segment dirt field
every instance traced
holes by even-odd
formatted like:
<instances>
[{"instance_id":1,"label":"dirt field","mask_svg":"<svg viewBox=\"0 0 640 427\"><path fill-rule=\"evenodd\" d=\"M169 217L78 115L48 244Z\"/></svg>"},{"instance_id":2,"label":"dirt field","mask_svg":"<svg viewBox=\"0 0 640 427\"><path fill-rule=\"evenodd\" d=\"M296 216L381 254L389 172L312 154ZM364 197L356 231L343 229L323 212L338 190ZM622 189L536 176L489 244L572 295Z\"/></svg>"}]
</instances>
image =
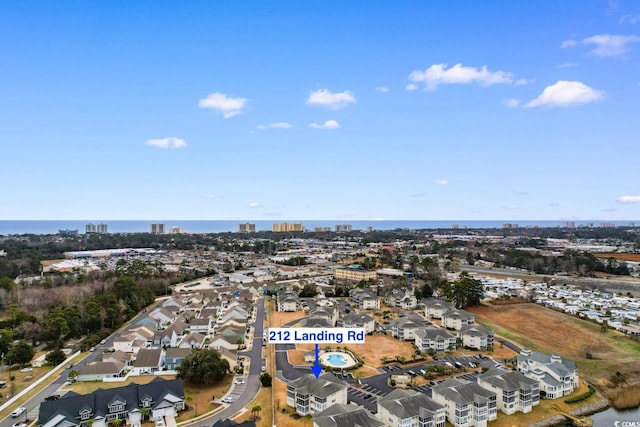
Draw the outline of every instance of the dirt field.
<instances>
[{"instance_id":1,"label":"dirt field","mask_svg":"<svg viewBox=\"0 0 640 427\"><path fill-rule=\"evenodd\" d=\"M608 380L617 370L625 374L628 380L640 378L640 364L636 363L640 355L640 343L633 341L621 334L614 331L601 332L599 325L583 320L531 303L493 307L484 306L469 309L479 322L491 327L500 335L525 348L546 353L554 352L577 362L580 375L600 385L610 385ZM593 360L585 358L587 351L593 355Z\"/></svg>"},{"instance_id":2,"label":"dirt field","mask_svg":"<svg viewBox=\"0 0 640 427\"><path fill-rule=\"evenodd\" d=\"M594 254L597 258L603 259L614 258L618 260L623 260L627 261L640 262L640 254L624 253L598 253Z\"/></svg>"},{"instance_id":3,"label":"dirt field","mask_svg":"<svg viewBox=\"0 0 640 427\"><path fill-rule=\"evenodd\" d=\"M256 426L261 427L270 427L273 425L272 420L272 388L262 386L255 399L246 407L244 412L233 418L233 421L242 422L251 420L253 415L251 409L257 406L261 407L258 417L260 417L256 421Z\"/></svg>"},{"instance_id":4,"label":"dirt field","mask_svg":"<svg viewBox=\"0 0 640 427\"><path fill-rule=\"evenodd\" d=\"M373 335L365 337L365 344L347 345L347 348L357 354L363 360L364 364L370 367L377 368L382 367L381 357L385 356L393 360L398 355L403 355L409 362L414 351L414 347L411 341L402 342L390 336L380 335ZM311 344L297 345L297 348L306 351L313 350L314 346ZM342 345L332 344L331 347L343 347Z\"/></svg>"}]
</instances>

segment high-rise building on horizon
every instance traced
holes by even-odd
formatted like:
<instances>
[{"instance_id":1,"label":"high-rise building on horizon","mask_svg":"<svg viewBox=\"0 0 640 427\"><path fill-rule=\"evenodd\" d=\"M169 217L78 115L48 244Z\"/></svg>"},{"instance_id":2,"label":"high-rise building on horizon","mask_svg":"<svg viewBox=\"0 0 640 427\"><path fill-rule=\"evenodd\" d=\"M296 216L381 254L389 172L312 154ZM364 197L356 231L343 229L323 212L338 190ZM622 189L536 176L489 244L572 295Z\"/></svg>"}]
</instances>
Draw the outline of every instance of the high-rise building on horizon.
<instances>
[{"instance_id":1,"label":"high-rise building on horizon","mask_svg":"<svg viewBox=\"0 0 640 427\"><path fill-rule=\"evenodd\" d=\"M97 225L92 223L86 224L84 233L89 234L96 233L100 234L104 234L108 233L108 228L107 224L101 223Z\"/></svg>"},{"instance_id":2,"label":"high-rise building on horizon","mask_svg":"<svg viewBox=\"0 0 640 427\"><path fill-rule=\"evenodd\" d=\"M108 225L104 223L101 223L97 225L97 232L101 234L107 234L108 232Z\"/></svg>"},{"instance_id":3,"label":"high-rise building on horizon","mask_svg":"<svg viewBox=\"0 0 640 427\"><path fill-rule=\"evenodd\" d=\"M95 224L91 223L85 225L85 233L87 234L91 233L95 233L97 232L97 228Z\"/></svg>"},{"instance_id":4,"label":"high-rise building on horizon","mask_svg":"<svg viewBox=\"0 0 640 427\"><path fill-rule=\"evenodd\" d=\"M150 233L153 234L165 234L165 224L161 224L157 223L155 224L150 224Z\"/></svg>"},{"instance_id":5,"label":"high-rise building on horizon","mask_svg":"<svg viewBox=\"0 0 640 427\"><path fill-rule=\"evenodd\" d=\"M238 227L238 232L243 233L255 233L256 231L256 225L251 223L246 223L244 224L239 224Z\"/></svg>"},{"instance_id":6,"label":"high-rise building on horizon","mask_svg":"<svg viewBox=\"0 0 640 427\"><path fill-rule=\"evenodd\" d=\"M184 231L182 227L176 226L172 226L169 230L169 234L184 234Z\"/></svg>"},{"instance_id":7,"label":"high-rise building on horizon","mask_svg":"<svg viewBox=\"0 0 640 427\"><path fill-rule=\"evenodd\" d=\"M305 231L304 227L302 223L288 223L284 222L286 223L274 223L272 226L272 231L275 232L286 232Z\"/></svg>"},{"instance_id":8,"label":"high-rise building on horizon","mask_svg":"<svg viewBox=\"0 0 640 427\"><path fill-rule=\"evenodd\" d=\"M335 232L350 232L352 231L352 227L351 224L336 224L335 227Z\"/></svg>"}]
</instances>

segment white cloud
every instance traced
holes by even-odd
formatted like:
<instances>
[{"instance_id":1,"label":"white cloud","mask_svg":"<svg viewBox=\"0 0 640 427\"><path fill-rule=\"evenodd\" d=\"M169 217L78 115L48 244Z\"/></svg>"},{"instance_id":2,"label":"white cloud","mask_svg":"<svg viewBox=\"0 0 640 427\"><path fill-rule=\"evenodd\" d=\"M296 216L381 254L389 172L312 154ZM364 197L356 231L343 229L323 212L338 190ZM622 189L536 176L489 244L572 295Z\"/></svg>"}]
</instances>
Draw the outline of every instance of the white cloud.
<instances>
[{"instance_id":1,"label":"white cloud","mask_svg":"<svg viewBox=\"0 0 640 427\"><path fill-rule=\"evenodd\" d=\"M560 47L564 48L574 46L578 44L593 45L594 47L591 51L592 54L603 57L613 57L623 55L628 49L628 45L635 42L639 42L640 38L635 36L612 35L608 34L599 34L584 39L580 41L568 40L562 43Z\"/></svg>"},{"instance_id":2,"label":"white cloud","mask_svg":"<svg viewBox=\"0 0 640 427\"><path fill-rule=\"evenodd\" d=\"M525 108L536 107L566 107L575 105L584 104L604 99L605 93L601 91L592 88L579 81L563 81L561 80L553 85L546 87L542 93L535 99L524 105Z\"/></svg>"},{"instance_id":3,"label":"white cloud","mask_svg":"<svg viewBox=\"0 0 640 427\"><path fill-rule=\"evenodd\" d=\"M154 139L150 139L144 142L148 145L159 148L170 149L178 149L186 147L187 145L186 141L180 138L174 137L164 137L166 138Z\"/></svg>"},{"instance_id":4,"label":"white cloud","mask_svg":"<svg viewBox=\"0 0 640 427\"><path fill-rule=\"evenodd\" d=\"M244 98L234 97L219 92L215 92L200 100L198 104L199 108L207 108L212 109L223 115L224 118L230 118L241 113L249 99Z\"/></svg>"},{"instance_id":5,"label":"white cloud","mask_svg":"<svg viewBox=\"0 0 640 427\"><path fill-rule=\"evenodd\" d=\"M579 66L577 65L579 64L574 62L570 62L568 63L563 63L558 65L557 68L571 68Z\"/></svg>"},{"instance_id":6,"label":"white cloud","mask_svg":"<svg viewBox=\"0 0 640 427\"><path fill-rule=\"evenodd\" d=\"M334 93L326 89L321 89L311 93L307 99L306 103L310 105L315 105L324 106L333 109L340 109L356 102L355 96L349 91Z\"/></svg>"},{"instance_id":7,"label":"white cloud","mask_svg":"<svg viewBox=\"0 0 640 427\"><path fill-rule=\"evenodd\" d=\"M378 86L380 87L376 87L375 90L380 93L387 93L391 90L387 87L385 86Z\"/></svg>"},{"instance_id":8,"label":"white cloud","mask_svg":"<svg viewBox=\"0 0 640 427\"><path fill-rule=\"evenodd\" d=\"M621 204L629 204L640 203L640 195L630 196L632 195L624 195L626 196L622 196L617 199L617 202Z\"/></svg>"},{"instance_id":9,"label":"white cloud","mask_svg":"<svg viewBox=\"0 0 640 427\"><path fill-rule=\"evenodd\" d=\"M448 179L441 178L433 180L435 181L433 182L438 185L445 185L449 184L449 183Z\"/></svg>"},{"instance_id":10,"label":"white cloud","mask_svg":"<svg viewBox=\"0 0 640 427\"><path fill-rule=\"evenodd\" d=\"M323 124L319 124L314 122L309 124L310 127L317 129L336 129L340 127L340 123L335 120L328 120Z\"/></svg>"},{"instance_id":11,"label":"white cloud","mask_svg":"<svg viewBox=\"0 0 640 427\"><path fill-rule=\"evenodd\" d=\"M407 85L406 88L407 91L414 91L418 89L418 86L412 83L411 83Z\"/></svg>"},{"instance_id":12,"label":"white cloud","mask_svg":"<svg viewBox=\"0 0 640 427\"><path fill-rule=\"evenodd\" d=\"M253 209L260 207L259 203L255 202L251 202L250 204L249 202L249 207Z\"/></svg>"},{"instance_id":13,"label":"white cloud","mask_svg":"<svg viewBox=\"0 0 640 427\"><path fill-rule=\"evenodd\" d=\"M531 79L522 78L518 79L514 82L514 86L522 86L535 82L535 79Z\"/></svg>"},{"instance_id":14,"label":"white cloud","mask_svg":"<svg viewBox=\"0 0 640 427\"><path fill-rule=\"evenodd\" d=\"M634 25L639 22L640 22L640 15L631 15L627 14L622 17L619 22L622 23L629 23L633 25Z\"/></svg>"},{"instance_id":15,"label":"white cloud","mask_svg":"<svg viewBox=\"0 0 640 427\"><path fill-rule=\"evenodd\" d=\"M503 101L503 105L512 108L518 107L520 105L520 101L519 100L510 98L511 99L504 99Z\"/></svg>"},{"instance_id":16,"label":"white cloud","mask_svg":"<svg viewBox=\"0 0 640 427\"><path fill-rule=\"evenodd\" d=\"M293 125L287 122L276 122L271 124L263 125L259 125L258 124L257 129L263 130L274 129L288 129L293 127Z\"/></svg>"},{"instance_id":17,"label":"white cloud","mask_svg":"<svg viewBox=\"0 0 640 427\"><path fill-rule=\"evenodd\" d=\"M513 73L501 71L490 72L485 64L482 68L466 67L459 63L447 69L447 64L435 64L426 69L425 71L417 70L410 73L409 78L413 83L424 83L427 90L434 90L441 84L464 84L477 83L483 86L490 86L496 84L511 84L513 81Z\"/></svg>"}]
</instances>

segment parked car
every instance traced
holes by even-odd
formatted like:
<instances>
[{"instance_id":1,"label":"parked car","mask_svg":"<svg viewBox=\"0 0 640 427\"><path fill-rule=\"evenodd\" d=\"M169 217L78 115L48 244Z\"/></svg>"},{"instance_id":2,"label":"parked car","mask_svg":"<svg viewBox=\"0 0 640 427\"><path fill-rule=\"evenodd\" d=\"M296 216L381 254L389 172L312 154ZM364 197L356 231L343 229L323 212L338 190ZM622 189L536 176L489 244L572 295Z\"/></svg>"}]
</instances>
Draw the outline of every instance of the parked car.
<instances>
[{"instance_id":1,"label":"parked car","mask_svg":"<svg viewBox=\"0 0 640 427\"><path fill-rule=\"evenodd\" d=\"M26 410L26 408L24 407L18 407L17 409L12 412L11 416L12 418L16 418L23 414Z\"/></svg>"},{"instance_id":2,"label":"parked car","mask_svg":"<svg viewBox=\"0 0 640 427\"><path fill-rule=\"evenodd\" d=\"M233 401L234 400L230 397L226 397L221 400L224 403L232 403Z\"/></svg>"},{"instance_id":3,"label":"parked car","mask_svg":"<svg viewBox=\"0 0 640 427\"><path fill-rule=\"evenodd\" d=\"M29 372L33 371L32 370L32 368L28 367L24 367L26 368L22 368L20 371L24 373Z\"/></svg>"},{"instance_id":4,"label":"parked car","mask_svg":"<svg viewBox=\"0 0 640 427\"><path fill-rule=\"evenodd\" d=\"M45 399L45 401L58 400L61 396L58 394L52 394L54 395L47 396Z\"/></svg>"},{"instance_id":5,"label":"parked car","mask_svg":"<svg viewBox=\"0 0 640 427\"><path fill-rule=\"evenodd\" d=\"M12 427L27 427L27 424L24 422L17 422L13 424Z\"/></svg>"},{"instance_id":6,"label":"parked car","mask_svg":"<svg viewBox=\"0 0 640 427\"><path fill-rule=\"evenodd\" d=\"M245 380L241 379L237 379L233 382L236 384L241 385L245 384Z\"/></svg>"}]
</instances>

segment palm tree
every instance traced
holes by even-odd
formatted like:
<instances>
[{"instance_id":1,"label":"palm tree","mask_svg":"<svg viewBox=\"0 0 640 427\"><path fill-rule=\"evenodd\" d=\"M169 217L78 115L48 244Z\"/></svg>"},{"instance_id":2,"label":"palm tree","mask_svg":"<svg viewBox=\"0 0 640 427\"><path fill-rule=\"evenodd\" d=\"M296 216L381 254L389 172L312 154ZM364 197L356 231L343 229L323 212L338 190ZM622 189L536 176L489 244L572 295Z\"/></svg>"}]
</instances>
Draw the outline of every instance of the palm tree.
<instances>
[{"instance_id":1,"label":"palm tree","mask_svg":"<svg viewBox=\"0 0 640 427\"><path fill-rule=\"evenodd\" d=\"M389 359L387 356L382 356L380 359L381 363L385 364L386 363L390 360Z\"/></svg>"},{"instance_id":2,"label":"palm tree","mask_svg":"<svg viewBox=\"0 0 640 427\"><path fill-rule=\"evenodd\" d=\"M257 420L259 417L259 413L260 413L262 409L260 405L254 405L256 406L252 407L251 412L254 419Z\"/></svg>"}]
</instances>

